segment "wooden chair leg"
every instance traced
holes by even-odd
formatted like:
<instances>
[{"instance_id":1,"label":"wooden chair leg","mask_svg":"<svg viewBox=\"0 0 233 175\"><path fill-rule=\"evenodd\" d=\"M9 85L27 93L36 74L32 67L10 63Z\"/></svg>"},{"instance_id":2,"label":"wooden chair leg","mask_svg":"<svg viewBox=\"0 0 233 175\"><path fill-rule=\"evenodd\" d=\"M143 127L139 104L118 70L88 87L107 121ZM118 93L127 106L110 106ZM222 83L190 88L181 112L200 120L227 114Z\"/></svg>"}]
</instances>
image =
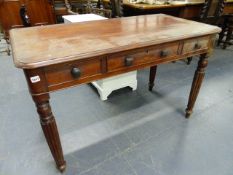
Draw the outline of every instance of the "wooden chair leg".
<instances>
[{"instance_id":1,"label":"wooden chair leg","mask_svg":"<svg viewBox=\"0 0 233 175\"><path fill-rule=\"evenodd\" d=\"M232 32L233 28L231 25L228 29L226 39L223 45L223 49L226 49L229 44L230 46L230 41L232 37Z\"/></svg>"},{"instance_id":2,"label":"wooden chair leg","mask_svg":"<svg viewBox=\"0 0 233 175\"><path fill-rule=\"evenodd\" d=\"M225 18L223 23L221 27L222 29L222 31L220 32L217 44L218 47L223 41L223 39L227 30L227 26L228 28L227 23L228 20Z\"/></svg>"}]
</instances>

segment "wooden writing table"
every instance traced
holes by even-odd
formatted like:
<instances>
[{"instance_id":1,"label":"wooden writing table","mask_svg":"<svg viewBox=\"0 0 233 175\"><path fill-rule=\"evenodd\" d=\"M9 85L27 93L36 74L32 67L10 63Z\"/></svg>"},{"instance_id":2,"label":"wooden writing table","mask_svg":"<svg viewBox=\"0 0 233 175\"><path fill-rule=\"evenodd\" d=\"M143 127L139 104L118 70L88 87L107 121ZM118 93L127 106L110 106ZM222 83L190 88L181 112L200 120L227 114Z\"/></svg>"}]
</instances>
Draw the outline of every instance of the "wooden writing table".
<instances>
[{"instance_id":1,"label":"wooden writing table","mask_svg":"<svg viewBox=\"0 0 233 175\"><path fill-rule=\"evenodd\" d=\"M135 70L150 67L149 86L149 91L153 88L157 65L162 63L166 63L177 60L196 55L200 55L200 59L194 77L186 111L186 118L191 115L204 75L207 64L207 57L212 51L216 34L220 32L220 28L213 26L173 17L167 15L159 14L114 19L62 25L56 25L16 29L10 31L11 40L15 66L24 70L25 75L31 95L36 105L42 128L48 144L57 166L60 171L64 171L66 164L63 155L62 148L54 116L53 116L49 102L49 93L53 91L92 81Z\"/></svg>"}]
</instances>

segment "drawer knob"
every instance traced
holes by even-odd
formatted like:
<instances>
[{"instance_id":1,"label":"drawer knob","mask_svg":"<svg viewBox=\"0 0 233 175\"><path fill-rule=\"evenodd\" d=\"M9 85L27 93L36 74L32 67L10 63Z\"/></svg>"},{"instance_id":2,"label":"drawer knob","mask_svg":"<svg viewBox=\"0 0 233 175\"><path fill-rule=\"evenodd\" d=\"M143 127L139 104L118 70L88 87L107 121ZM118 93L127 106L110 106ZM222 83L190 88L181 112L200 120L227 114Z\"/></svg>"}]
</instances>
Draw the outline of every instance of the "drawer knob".
<instances>
[{"instance_id":1,"label":"drawer knob","mask_svg":"<svg viewBox=\"0 0 233 175\"><path fill-rule=\"evenodd\" d=\"M162 50L160 53L160 57L166 57L171 53L167 50Z\"/></svg>"},{"instance_id":2,"label":"drawer knob","mask_svg":"<svg viewBox=\"0 0 233 175\"><path fill-rule=\"evenodd\" d=\"M79 78L81 75L81 70L78 68L74 67L73 69L72 67L71 74L73 77L74 78Z\"/></svg>"},{"instance_id":3,"label":"drawer knob","mask_svg":"<svg viewBox=\"0 0 233 175\"><path fill-rule=\"evenodd\" d=\"M132 57L126 57L125 60L125 66L129 66L133 65L133 62L134 58Z\"/></svg>"},{"instance_id":4,"label":"drawer knob","mask_svg":"<svg viewBox=\"0 0 233 175\"><path fill-rule=\"evenodd\" d=\"M195 43L194 47L195 51L196 49L200 49L201 48L201 44L197 43Z\"/></svg>"}]
</instances>

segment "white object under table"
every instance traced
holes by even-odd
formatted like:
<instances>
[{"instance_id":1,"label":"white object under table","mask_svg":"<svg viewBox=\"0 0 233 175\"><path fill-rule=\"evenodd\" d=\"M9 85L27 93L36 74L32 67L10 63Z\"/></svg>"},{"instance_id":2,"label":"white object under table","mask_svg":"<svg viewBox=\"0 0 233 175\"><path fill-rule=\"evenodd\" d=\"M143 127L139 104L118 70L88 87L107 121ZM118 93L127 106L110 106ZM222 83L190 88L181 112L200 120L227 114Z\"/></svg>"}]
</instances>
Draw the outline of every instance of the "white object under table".
<instances>
[{"instance_id":1,"label":"white object under table","mask_svg":"<svg viewBox=\"0 0 233 175\"><path fill-rule=\"evenodd\" d=\"M77 15L65 15L61 17L64 19L64 23L70 23L83 22L88 21L101 20L105 20L109 18L107 18L99 15L93 14L81 14Z\"/></svg>"},{"instance_id":2,"label":"white object under table","mask_svg":"<svg viewBox=\"0 0 233 175\"><path fill-rule=\"evenodd\" d=\"M104 79L92 82L92 83L97 89L101 100L107 100L108 96L112 93L112 91L128 86L132 88L132 90L136 90L137 88L137 71L133 71L131 72L130 72ZM64 23L70 23L81 22L97 20L104 20L109 19L99 15L93 14L82 14L78 15L68 15L62 16L64 20Z\"/></svg>"}]
</instances>

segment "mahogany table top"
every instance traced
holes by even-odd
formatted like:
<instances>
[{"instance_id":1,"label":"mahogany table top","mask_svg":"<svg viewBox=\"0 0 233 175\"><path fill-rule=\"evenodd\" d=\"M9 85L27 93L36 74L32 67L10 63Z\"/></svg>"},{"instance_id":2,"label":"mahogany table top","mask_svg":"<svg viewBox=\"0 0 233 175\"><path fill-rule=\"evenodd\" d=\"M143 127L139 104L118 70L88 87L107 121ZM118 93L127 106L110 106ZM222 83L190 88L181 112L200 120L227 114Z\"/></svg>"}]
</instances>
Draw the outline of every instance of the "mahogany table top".
<instances>
[{"instance_id":1,"label":"mahogany table top","mask_svg":"<svg viewBox=\"0 0 233 175\"><path fill-rule=\"evenodd\" d=\"M69 24L61 24L26 28L14 29L10 30L10 37L13 50L13 54L15 66L24 69L30 69L60 63L103 55L109 54L122 51L164 43L194 37L202 36L217 33L219 33L221 29L218 27L192 21L161 14L149 15L129 17L79 23Z\"/></svg>"}]
</instances>

